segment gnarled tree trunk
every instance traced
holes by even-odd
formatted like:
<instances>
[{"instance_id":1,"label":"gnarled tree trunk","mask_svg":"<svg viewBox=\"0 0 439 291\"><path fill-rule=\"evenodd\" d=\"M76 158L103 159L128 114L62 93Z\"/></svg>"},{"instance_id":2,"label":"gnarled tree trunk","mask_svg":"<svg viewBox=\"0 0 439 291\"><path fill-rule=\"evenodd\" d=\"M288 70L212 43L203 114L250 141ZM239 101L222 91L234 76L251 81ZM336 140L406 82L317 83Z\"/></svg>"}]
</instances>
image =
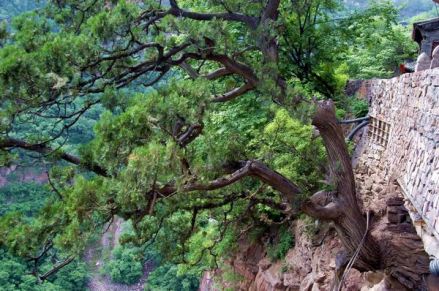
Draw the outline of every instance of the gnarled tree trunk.
<instances>
[{"instance_id":1,"label":"gnarled tree trunk","mask_svg":"<svg viewBox=\"0 0 439 291\"><path fill-rule=\"evenodd\" d=\"M361 212L357 200L355 183L351 160L346 145L343 133L335 115L335 108L331 100L320 102L312 122L319 131L327 151L330 175L335 188L334 192L318 192L305 202L302 208L308 215L316 218L333 222L338 235L346 250L346 260L342 260L341 271L343 271L347 261L358 252L358 256L355 260L353 266L360 271L370 271L383 270L389 277L390 282L395 280L402 284L409 290L425 290L425 284L423 276L428 274L428 257L422 247L422 242L411 225L384 228L384 233L379 233L380 239L379 243L372 237L370 228L367 224L367 220Z\"/></svg>"},{"instance_id":2,"label":"gnarled tree trunk","mask_svg":"<svg viewBox=\"0 0 439 291\"><path fill-rule=\"evenodd\" d=\"M338 123L335 114L335 109L332 101L323 101L318 104L316 113L313 119L312 124L318 129L323 140L327 151L330 174L335 188L335 192L319 192L305 202L302 209L308 214L313 217L324 220L333 221L338 234L347 252L347 258L351 258L359 248L359 253L354 265L358 270L362 271L375 270L380 268L380 250L377 244L368 232L366 219L361 212L357 202L354 177L351 161L346 145L341 127Z\"/></svg>"}]
</instances>

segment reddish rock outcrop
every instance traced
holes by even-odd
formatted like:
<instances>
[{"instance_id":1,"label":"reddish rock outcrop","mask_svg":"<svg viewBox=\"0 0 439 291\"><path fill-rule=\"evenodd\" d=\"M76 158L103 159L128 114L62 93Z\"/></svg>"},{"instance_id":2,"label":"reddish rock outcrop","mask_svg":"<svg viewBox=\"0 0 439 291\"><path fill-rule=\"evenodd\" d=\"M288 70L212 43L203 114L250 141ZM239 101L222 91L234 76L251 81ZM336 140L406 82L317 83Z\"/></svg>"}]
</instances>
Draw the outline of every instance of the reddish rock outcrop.
<instances>
[{"instance_id":1,"label":"reddish rock outcrop","mask_svg":"<svg viewBox=\"0 0 439 291\"><path fill-rule=\"evenodd\" d=\"M9 167L0 167L0 187L4 186L10 182L14 181L15 182L34 182L40 184L47 183L47 174L45 169L39 168L29 168L31 167L22 168L14 165Z\"/></svg>"}]
</instances>

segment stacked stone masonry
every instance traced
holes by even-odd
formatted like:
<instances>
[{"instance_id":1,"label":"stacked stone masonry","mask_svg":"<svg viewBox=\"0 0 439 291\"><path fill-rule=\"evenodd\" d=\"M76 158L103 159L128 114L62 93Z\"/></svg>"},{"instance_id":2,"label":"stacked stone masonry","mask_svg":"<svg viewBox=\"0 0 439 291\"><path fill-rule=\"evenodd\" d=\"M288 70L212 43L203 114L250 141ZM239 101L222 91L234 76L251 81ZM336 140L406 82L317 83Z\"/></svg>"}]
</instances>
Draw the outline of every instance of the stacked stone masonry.
<instances>
[{"instance_id":1,"label":"stacked stone masonry","mask_svg":"<svg viewBox=\"0 0 439 291\"><path fill-rule=\"evenodd\" d=\"M359 193L365 207L377 211L385 211L377 208L372 204L390 191L394 191L397 184L419 214L420 219L434 236L439 240L439 69L432 69L403 75L392 79L384 80L372 80L367 82L367 97L370 103L370 115L374 125L380 125L382 129L375 129L370 125L368 130L370 134L364 134L362 139L362 151L357 161L355 169ZM377 134L383 136L387 139L385 143L376 138ZM387 131L380 134L379 130Z\"/></svg>"}]
</instances>

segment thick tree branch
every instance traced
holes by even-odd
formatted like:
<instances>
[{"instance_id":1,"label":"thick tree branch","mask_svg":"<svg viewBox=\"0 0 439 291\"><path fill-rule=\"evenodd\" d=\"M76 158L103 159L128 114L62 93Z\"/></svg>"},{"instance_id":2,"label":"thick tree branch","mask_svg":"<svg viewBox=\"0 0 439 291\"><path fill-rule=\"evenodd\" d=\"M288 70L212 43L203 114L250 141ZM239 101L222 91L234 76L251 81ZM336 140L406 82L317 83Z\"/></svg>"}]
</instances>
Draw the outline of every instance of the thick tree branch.
<instances>
[{"instance_id":1,"label":"thick tree branch","mask_svg":"<svg viewBox=\"0 0 439 291\"><path fill-rule=\"evenodd\" d=\"M24 150L36 152L45 155L50 154L54 152L54 150L48 146L44 144L33 144L17 139L9 138L5 140L0 140L0 149L5 149L3 150L14 148L19 148ZM59 158L73 164L84 167L84 168L97 174L101 176L107 177L109 176L106 170L98 165L92 163L88 163L82 160L78 157L64 152L59 154Z\"/></svg>"},{"instance_id":2,"label":"thick tree branch","mask_svg":"<svg viewBox=\"0 0 439 291\"><path fill-rule=\"evenodd\" d=\"M197 79L199 76L198 72L190 65L186 62L184 60L179 66L186 71L191 78L192 79Z\"/></svg>"},{"instance_id":3,"label":"thick tree branch","mask_svg":"<svg viewBox=\"0 0 439 291\"><path fill-rule=\"evenodd\" d=\"M319 191L312 195L311 197L304 201L303 205L301 207L304 212L312 217L324 220L333 220L340 216L342 213L338 205L332 202L335 200L336 193L332 192L323 191Z\"/></svg>"},{"instance_id":4,"label":"thick tree branch","mask_svg":"<svg viewBox=\"0 0 439 291\"><path fill-rule=\"evenodd\" d=\"M333 178L337 188L337 193L343 196L340 197L353 205L357 205L355 191L355 183L350 156L345 143L343 133L335 117L335 111L333 102L331 100L327 101L323 101L318 104L317 112L314 117L312 123L317 127L324 142L328 156L329 168L331 177Z\"/></svg>"},{"instance_id":5,"label":"thick tree branch","mask_svg":"<svg viewBox=\"0 0 439 291\"><path fill-rule=\"evenodd\" d=\"M277 19L279 13L278 9L280 4L280 0L269 0L267 3L267 4L264 9L261 17L262 21L264 21L268 19L274 20Z\"/></svg>"},{"instance_id":6,"label":"thick tree branch","mask_svg":"<svg viewBox=\"0 0 439 291\"><path fill-rule=\"evenodd\" d=\"M210 80L213 80L220 77L233 74L239 75L245 79L246 83L242 86L220 95L215 96L210 100L213 102L224 102L229 101L254 89L259 84L259 80L251 67L232 59L226 55L221 55L212 53L205 55L194 53L186 53L178 60L173 61L173 65L178 65L187 71L191 78L196 78L201 76L197 72L186 63L186 59L204 60L208 60L217 62L225 66L207 75L203 76Z\"/></svg>"},{"instance_id":7,"label":"thick tree branch","mask_svg":"<svg viewBox=\"0 0 439 291\"><path fill-rule=\"evenodd\" d=\"M213 102L224 102L229 101L244 94L249 91L250 91L255 88L251 85L247 83L242 86L234 89L230 91L220 95L216 95L210 100Z\"/></svg>"},{"instance_id":8,"label":"thick tree branch","mask_svg":"<svg viewBox=\"0 0 439 291\"><path fill-rule=\"evenodd\" d=\"M257 29L256 28L258 24L258 18L238 13L229 12L223 13L198 13L185 10L179 7L176 0L170 0L171 7L168 13L177 17L189 18L190 19L202 21L209 21L215 19L219 19L227 21L233 21L245 23L248 26L253 29Z\"/></svg>"},{"instance_id":9,"label":"thick tree branch","mask_svg":"<svg viewBox=\"0 0 439 291\"><path fill-rule=\"evenodd\" d=\"M182 147L184 147L194 140L197 137L201 134L203 127L201 124L193 124L195 125L191 125L185 132L178 136L177 140L178 144Z\"/></svg>"},{"instance_id":10,"label":"thick tree branch","mask_svg":"<svg viewBox=\"0 0 439 291\"><path fill-rule=\"evenodd\" d=\"M232 73L229 69L225 68L221 68L203 76L205 78L209 80L215 80L224 76L227 76L232 74Z\"/></svg>"},{"instance_id":11,"label":"thick tree branch","mask_svg":"<svg viewBox=\"0 0 439 291\"><path fill-rule=\"evenodd\" d=\"M277 172L272 170L262 163L258 161L251 160L242 163L242 167L231 174L206 183L200 183L196 181L185 184L179 190L174 183L170 183L158 190L159 193L163 196L169 196L179 191L183 192L202 191L211 191L226 187L241 180L246 177L253 177L259 179L284 195L289 203L292 203L296 198L297 194L301 193L299 187Z\"/></svg>"},{"instance_id":12,"label":"thick tree branch","mask_svg":"<svg viewBox=\"0 0 439 291\"><path fill-rule=\"evenodd\" d=\"M39 276L39 278L41 281L45 281L48 277L54 274L60 270L62 268L73 262L73 261L75 257L71 256L62 262L53 267L52 269L43 274L44 275Z\"/></svg>"},{"instance_id":13,"label":"thick tree branch","mask_svg":"<svg viewBox=\"0 0 439 291\"><path fill-rule=\"evenodd\" d=\"M225 68L232 72L242 76L243 77L247 80L247 82L254 86L258 84L259 80L252 68L245 64L244 64L232 59L226 55L223 55L211 54L206 56L206 59L218 62L224 65Z\"/></svg>"},{"instance_id":14,"label":"thick tree branch","mask_svg":"<svg viewBox=\"0 0 439 291\"><path fill-rule=\"evenodd\" d=\"M197 53L184 53L180 58L171 62L172 65L180 65L188 59L201 60L207 60L216 62L222 64L224 68L231 72L229 74L236 74L241 76L249 83L254 86L258 85L259 79L251 67L245 64L235 60L226 55L222 54L217 54L211 53L204 55Z\"/></svg>"},{"instance_id":15,"label":"thick tree branch","mask_svg":"<svg viewBox=\"0 0 439 291\"><path fill-rule=\"evenodd\" d=\"M302 193L298 186L293 183L281 174L275 171L270 169L269 167L262 163L258 161L251 161L250 166L251 171L251 175L258 178L265 183L271 186L271 187L285 195L289 203L293 203L296 198L297 194Z\"/></svg>"}]
</instances>

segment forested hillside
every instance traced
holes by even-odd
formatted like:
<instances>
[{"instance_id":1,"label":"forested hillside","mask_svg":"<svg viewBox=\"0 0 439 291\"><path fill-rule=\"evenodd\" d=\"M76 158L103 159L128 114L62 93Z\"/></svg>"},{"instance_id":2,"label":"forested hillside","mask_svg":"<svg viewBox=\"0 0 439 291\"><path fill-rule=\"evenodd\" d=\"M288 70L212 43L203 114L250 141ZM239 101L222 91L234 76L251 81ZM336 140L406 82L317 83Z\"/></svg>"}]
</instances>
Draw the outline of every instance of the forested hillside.
<instances>
[{"instance_id":1,"label":"forested hillside","mask_svg":"<svg viewBox=\"0 0 439 291\"><path fill-rule=\"evenodd\" d=\"M0 19L4 20L5 19L11 19L12 17L27 11L33 10L40 7L44 5L44 0L39 1L35 0L1 0L0 3Z\"/></svg>"},{"instance_id":2,"label":"forested hillside","mask_svg":"<svg viewBox=\"0 0 439 291\"><path fill-rule=\"evenodd\" d=\"M363 237L368 223L357 202L350 158L353 143L346 144L339 120L366 117L368 101L344 94L349 79L389 78L398 73L400 64L417 56L417 45L410 40L410 29L398 23L434 8L431 1L374 2L326 0L202 1L197 0L145 1L64 0L60 1L0 1L0 18L4 20L0 37L0 166L4 169L31 169L44 175L44 183L25 183L13 173L4 177L7 182L0 190L0 290L85 290L94 286L91 282L105 279L119 288L135 288L140 279L143 290L197 290L204 272L215 269L226 283L240 280L230 268L230 259L238 250L242 239L261 242L271 261L281 261L296 242L290 231L300 222L318 228L321 221L332 222L348 256L358 257L354 267L361 271L394 270L385 255L376 251L380 244L368 235ZM116 223L121 229L111 232ZM365 247L357 253L359 243Z\"/></svg>"},{"instance_id":3,"label":"forested hillside","mask_svg":"<svg viewBox=\"0 0 439 291\"><path fill-rule=\"evenodd\" d=\"M431 17L438 17L434 2L430 0L418 0L414 1L410 0L393 0L395 7L398 8L400 16L399 17L400 20L408 20L411 18L420 14L427 13ZM363 9L367 6L370 1L364 0L344 0L344 1L349 9Z\"/></svg>"}]
</instances>

